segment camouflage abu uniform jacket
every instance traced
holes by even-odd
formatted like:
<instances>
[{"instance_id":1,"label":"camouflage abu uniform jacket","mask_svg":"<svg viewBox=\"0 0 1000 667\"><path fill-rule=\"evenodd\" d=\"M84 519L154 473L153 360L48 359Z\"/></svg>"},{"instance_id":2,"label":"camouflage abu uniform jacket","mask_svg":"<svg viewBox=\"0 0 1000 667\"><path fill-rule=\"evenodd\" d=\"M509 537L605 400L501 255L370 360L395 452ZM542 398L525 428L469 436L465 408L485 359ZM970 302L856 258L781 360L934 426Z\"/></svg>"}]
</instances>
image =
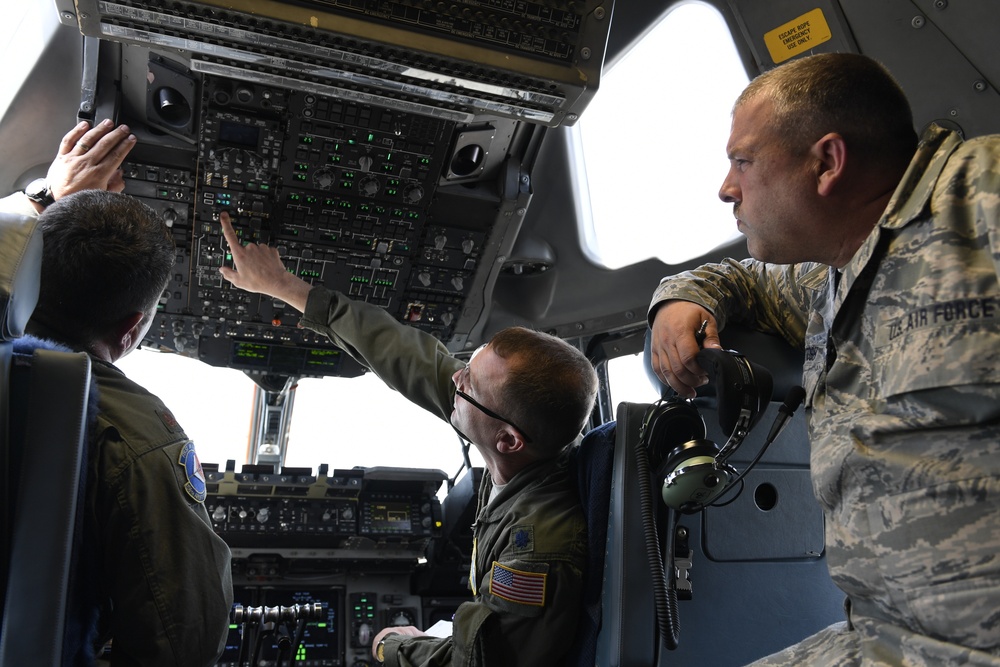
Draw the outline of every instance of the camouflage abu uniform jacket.
<instances>
[{"instance_id":1,"label":"camouflage abu uniform jacket","mask_svg":"<svg viewBox=\"0 0 1000 667\"><path fill-rule=\"evenodd\" d=\"M824 509L829 566L835 582L849 595L852 605L854 656L869 664L1000 664L1000 427L1000 135L962 142L956 134L931 126L923 136L916 155L876 228L844 269L838 283L831 268L815 264L783 266L729 260L665 279L655 292L649 316L662 300L681 299L699 303L714 313L721 327L736 320L781 336L807 352L803 380L807 396L814 491Z\"/></svg>"},{"instance_id":2,"label":"camouflage abu uniform jacket","mask_svg":"<svg viewBox=\"0 0 1000 667\"><path fill-rule=\"evenodd\" d=\"M390 635L385 642L385 664L395 667L441 667L446 665L524 667L556 665L568 651L575 634L581 601L582 571L586 557L586 529L566 454L552 461L542 462L521 471L488 503L493 486L488 470L483 476L474 535L475 541L472 582L475 599L460 606L453 621L453 636L445 638ZM398 322L382 308L352 300L339 293L315 286L310 292L302 325L326 336L411 401L448 422L454 406L453 374L464 366L435 337Z\"/></svg>"}]
</instances>

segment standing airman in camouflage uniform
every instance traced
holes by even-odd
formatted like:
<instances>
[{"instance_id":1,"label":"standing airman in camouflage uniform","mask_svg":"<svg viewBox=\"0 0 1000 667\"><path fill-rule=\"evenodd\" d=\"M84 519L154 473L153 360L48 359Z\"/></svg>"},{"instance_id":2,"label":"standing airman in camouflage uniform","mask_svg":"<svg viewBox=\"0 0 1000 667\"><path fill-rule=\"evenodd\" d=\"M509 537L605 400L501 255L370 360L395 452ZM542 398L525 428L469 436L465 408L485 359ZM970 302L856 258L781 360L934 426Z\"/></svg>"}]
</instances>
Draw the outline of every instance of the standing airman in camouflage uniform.
<instances>
[{"instance_id":1,"label":"standing airman in camouflage uniform","mask_svg":"<svg viewBox=\"0 0 1000 667\"><path fill-rule=\"evenodd\" d=\"M1000 171L1000 135L963 141L956 133L930 125L917 144L906 97L878 63L854 54L824 54L793 61L754 79L736 103L728 149L731 167L719 195L731 204L753 259L709 265L661 281L650 306L654 371L681 393L689 396L707 377L694 360L698 345L693 334L703 320L709 321L705 346L719 346L718 332L731 322L746 323L805 348L804 385L807 395L814 490L825 512L828 561L833 578L849 597L848 619L756 664L767 665L1000 665Z\"/></svg>"}]
</instances>

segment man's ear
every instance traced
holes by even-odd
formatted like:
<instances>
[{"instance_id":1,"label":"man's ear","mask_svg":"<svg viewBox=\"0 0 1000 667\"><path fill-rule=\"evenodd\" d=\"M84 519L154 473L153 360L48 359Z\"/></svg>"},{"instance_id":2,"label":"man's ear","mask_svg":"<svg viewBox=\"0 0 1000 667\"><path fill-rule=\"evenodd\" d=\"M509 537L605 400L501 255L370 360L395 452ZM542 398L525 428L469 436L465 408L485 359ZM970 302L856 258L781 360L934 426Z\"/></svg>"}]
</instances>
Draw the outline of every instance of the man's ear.
<instances>
[{"instance_id":1,"label":"man's ear","mask_svg":"<svg viewBox=\"0 0 1000 667\"><path fill-rule=\"evenodd\" d=\"M112 362L121 357L132 348L138 337L142 335L142 329L144 322L144 314L140 312L134 312L121 320L114 326L105 339L105 344L113 356Z\"/></svg>"},{"instance_id":2,"label":"man's ear","mask_svg":"<svg viewBox=\"0 0 1000 667\"><path fill-rule=\"evenodd\" d=\"M847 155L846 142L839 133L828 133L815 142L810 150L811 156L816 160L817 168L817 191L819 195L825 197L831 195L844 178L847 164Z\"/></svg>"},{"instance_id":3,"label":"man's ear","mask_svg":"<svg viewBox=\"0 0 1000 667\"><path fill-rule=\"evenodd\" d=\"M511 454L525 451L526 445L519 433L513 427L505 426L498 435L497 446L497 451L502 454Z\"/></svg>"}]
</instances>

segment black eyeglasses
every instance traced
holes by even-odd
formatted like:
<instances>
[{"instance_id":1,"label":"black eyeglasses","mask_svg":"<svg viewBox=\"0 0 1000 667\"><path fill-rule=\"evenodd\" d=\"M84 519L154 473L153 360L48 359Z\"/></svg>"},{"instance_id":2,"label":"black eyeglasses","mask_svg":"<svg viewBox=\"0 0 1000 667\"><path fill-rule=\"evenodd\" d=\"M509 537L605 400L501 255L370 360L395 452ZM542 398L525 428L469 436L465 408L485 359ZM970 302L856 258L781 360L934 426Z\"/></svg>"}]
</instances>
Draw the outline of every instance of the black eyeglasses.
<instances>
[{"instance_id":1,"label":"black eyeglasses","mask_svg":"<svg viewBox=\"0 0 1000 667\"><path fill-rule=\"evenodd\" d=\"M524 438L525 442L532 442L532 440L525 430L518 426L514 423L479 403L468 394L462 391L456 385L456 394L485 414L490 417L500 421L509 425L518 431ZM469 374L468 365L462 371L465 377Z\"/></svg>"}]
</instances>

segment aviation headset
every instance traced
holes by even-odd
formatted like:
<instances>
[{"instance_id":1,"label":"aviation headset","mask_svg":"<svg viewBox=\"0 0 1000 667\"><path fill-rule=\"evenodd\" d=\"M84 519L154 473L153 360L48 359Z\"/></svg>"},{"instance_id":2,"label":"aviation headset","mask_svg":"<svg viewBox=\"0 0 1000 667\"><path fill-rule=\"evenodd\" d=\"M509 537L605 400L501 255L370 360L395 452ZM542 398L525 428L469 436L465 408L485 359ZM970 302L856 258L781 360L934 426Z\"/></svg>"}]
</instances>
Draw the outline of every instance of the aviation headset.
<instances>
[{"instance_id":1,"label":"aviation headset","mask_svg":"<svg viewBox=\"0 0 1000 667\"><path fill-rule=\"evenodd\" d=\"M654 403L647 409L640 431L640 442L644 445L657 479L663 479L661 495L667 506L685 513L697 512L713 502L734 483L740 474L726 461L738 448L751 429L756 425L771 400L773 381L768 369L750 361L739 352L706 347L698 353L697 358L702 367L709 371L716 390L719 424L723 431L731 434L722 447L707 439L705 423L693 401L675 396Z\"/></svg>"}]
</instances>

